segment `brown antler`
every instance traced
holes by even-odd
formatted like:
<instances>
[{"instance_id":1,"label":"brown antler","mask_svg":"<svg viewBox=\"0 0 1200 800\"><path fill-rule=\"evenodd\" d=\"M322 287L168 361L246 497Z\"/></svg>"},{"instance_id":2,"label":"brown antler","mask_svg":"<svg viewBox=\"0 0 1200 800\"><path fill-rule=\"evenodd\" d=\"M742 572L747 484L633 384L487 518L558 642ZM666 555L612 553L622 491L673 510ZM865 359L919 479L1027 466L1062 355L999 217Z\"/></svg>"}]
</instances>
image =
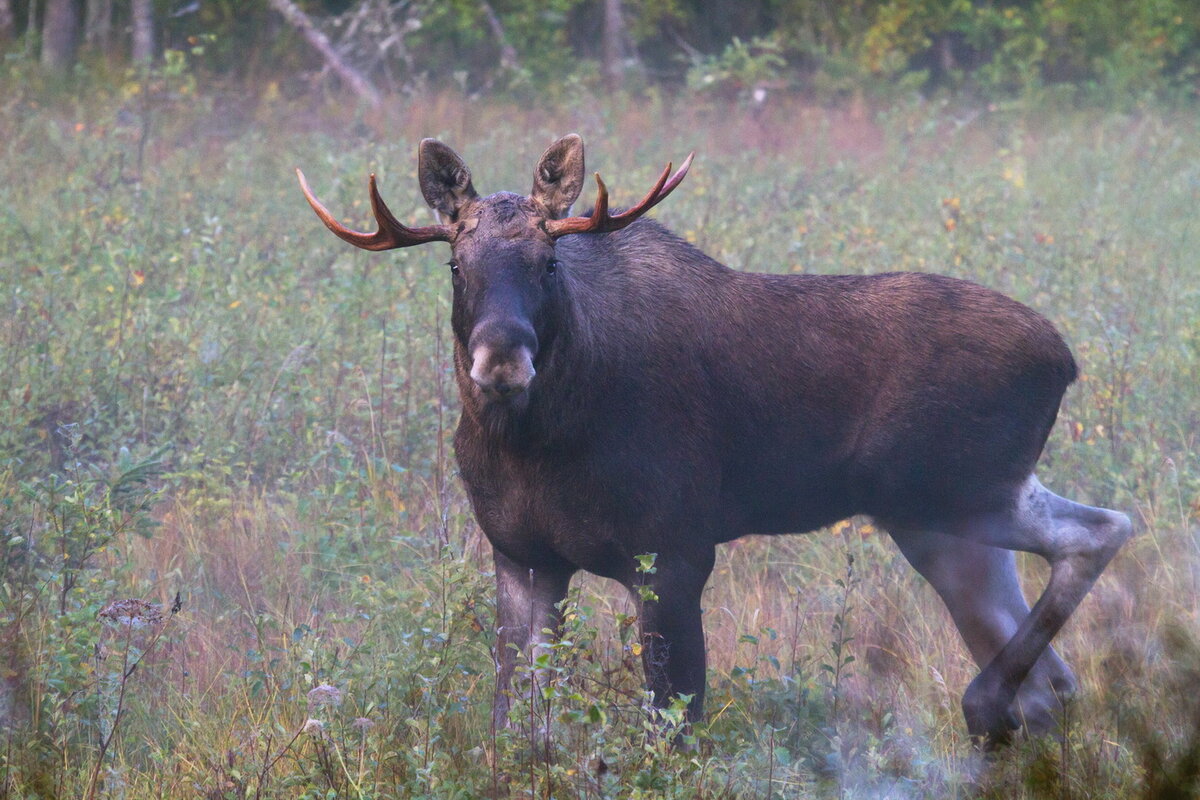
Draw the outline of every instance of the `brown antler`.
<instances>
[{"instance_id":1,"label":"brown antler","mask_svg":"<svg viewBox=\"0 0 1200 800\"><path fill-rule=\"evenodd\" d=\"M684 178L689 169L694 156L693 152L687 158L678 171L668 179L673 164L668 164L649 193L636 205L623 212L613 215L608 214L608 195L607 188L597 171L595 178L598 185L597 201L590 217L571 217L560 220L548 220L545 224L545 229L554 239L569 234L611 232L626 227L668 196Z\"/></svg>"},{"instance_id":2,"label":"brown antler","mask_svg":"<svg viewBox=\"0 0 1200 800\"><path fill-rule=\"evenodd\" d=\"M359 248L375 251L406 247L431 242L451 240L453 232L449 225L435 225L409 228L400 223L390 211L378 193L375 174L370 174L369 185L372 210L379 227L375 233L356 232L341 225L311 191L301 170L297 168L296 172L303 192L310 205L328 229L340 238Z\"/></svg>"}]
</instances>

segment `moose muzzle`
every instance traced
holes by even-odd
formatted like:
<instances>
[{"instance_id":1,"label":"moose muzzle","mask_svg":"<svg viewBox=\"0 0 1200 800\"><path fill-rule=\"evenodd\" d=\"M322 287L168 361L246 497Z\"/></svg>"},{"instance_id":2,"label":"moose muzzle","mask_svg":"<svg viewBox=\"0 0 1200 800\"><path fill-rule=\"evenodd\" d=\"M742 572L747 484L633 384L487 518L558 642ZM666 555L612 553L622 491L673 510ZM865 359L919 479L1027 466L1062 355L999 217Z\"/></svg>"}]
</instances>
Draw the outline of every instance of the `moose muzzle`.
<instances>
[{"instance_id":1,"label":"moose muzzle","mask_svg":"<svg viewBox=\"0 0 1200 800\"><path fill-rule=\"evenodd\" d=\"M520 321L510 320L484 322L477 327L470 337L469 350L471 361L470 377L489 400L505 400L517 397L527 390L536 373L532 362L537 350L537 338L530 326Z\"/></svg>"}]
</instances>

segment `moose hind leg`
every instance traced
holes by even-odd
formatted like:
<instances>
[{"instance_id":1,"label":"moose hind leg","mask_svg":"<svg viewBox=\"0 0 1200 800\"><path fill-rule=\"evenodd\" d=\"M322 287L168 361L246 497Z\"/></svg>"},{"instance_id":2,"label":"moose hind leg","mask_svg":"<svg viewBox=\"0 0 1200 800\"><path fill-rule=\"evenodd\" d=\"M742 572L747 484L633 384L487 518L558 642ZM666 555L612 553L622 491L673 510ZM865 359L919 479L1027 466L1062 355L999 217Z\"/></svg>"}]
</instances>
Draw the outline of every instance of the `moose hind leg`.
<instances>
[{"instance_id":1,"label":"moose hind leg","mask_svg":"<svg viewBox=\"0 0 1200 800\"><path fill-rule=\"evenodd\" d=\"M908 561L935 589L947 607L975 662L983 669L1011 638L1030 611L1021 589L1013 553L962 538L935 532L891 527L892 536ZM1055 731L1063 701L1075 692L1076 678L1052 647L1048 647L1021 685L1012 711L1026 731L1035 735Z\"/></svg>"},{"instance_id":2,"label":"moose hind leg","mask_svg":"<svg viewBox=\"0 0 1200 800\"><path fill-rule=\"evenodd\" d=\"M493 723L498 730L509 726L509 715L513 694L513 679L519 657L522 652L530 663L537 657L537 649L548 644L562 626L562 616L558 605L566 596L574 570L568 568L524 567L494 550L497 590L497 637L495 653L497 680L493 704Z\"/></svg>"},{"instance_id":3,"label":"moose hind leg","mask_svg":"<svg viewBox=\"0 0 1200 800\"><path fill-rule=\"evenodd\" d=\"M1133 530L1129 518L1118 512L1074 503L1046 490L1032 474L1020 489L1009 513L982 515L947 528L947 532L996 547L1033 552L1050 562L1050 580L1031 611L1021 622L1010 640L970 684L962 701L969 732L991 746L1005 743L1019 723L1010 709L1020 687L1053 639Z\"/></svg>"}]
</instances>

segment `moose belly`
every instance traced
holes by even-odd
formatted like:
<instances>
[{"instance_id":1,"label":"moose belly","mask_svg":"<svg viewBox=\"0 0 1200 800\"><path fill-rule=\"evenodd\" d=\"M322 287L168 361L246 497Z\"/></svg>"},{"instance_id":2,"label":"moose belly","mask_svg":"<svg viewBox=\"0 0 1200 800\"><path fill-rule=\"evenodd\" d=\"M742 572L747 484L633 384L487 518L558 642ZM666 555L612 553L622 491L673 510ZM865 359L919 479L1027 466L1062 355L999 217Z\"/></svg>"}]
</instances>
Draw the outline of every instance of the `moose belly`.
<instances>
[{"instance_id":1,"label":"moose belly","mask_svg":"<svg viewBox=\"0 0 1200 800\"><path fill-rule=\"evenodd\" d=\"M854 499L856 494L847 483L830 475L811 474L801 463L789 462L775 469L759 467L742 471L729 471L724 475L722 506L727 523L718 540L726 541L748 534L773 534L802 533L812 531L862 511Z\"/></svg>"}]
</instances>

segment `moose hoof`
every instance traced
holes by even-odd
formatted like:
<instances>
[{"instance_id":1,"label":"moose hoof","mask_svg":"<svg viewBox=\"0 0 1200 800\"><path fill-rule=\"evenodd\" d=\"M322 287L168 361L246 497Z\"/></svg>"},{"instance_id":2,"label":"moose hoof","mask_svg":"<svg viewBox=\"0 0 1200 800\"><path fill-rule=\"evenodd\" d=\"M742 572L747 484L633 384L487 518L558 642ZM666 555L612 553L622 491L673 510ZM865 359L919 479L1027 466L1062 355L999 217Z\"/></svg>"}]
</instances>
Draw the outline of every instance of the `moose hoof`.
<instances>
[{"instance_id":1,"label":"moose hoof","mask_svg":"<svg viewBox=\"0 0 1200 800\"><path fill-rule=\"evenodd\" d=\"M1022 684L1011 708L1026 734L1033 737L1047 735L1058 737L1063 734L1063 714L1065 706L1076 693L1078 686L1076 678L1071 671L1061 660L1049 661L1043 659Z\"/></svg>"},{"instance_id":2,"label":"moose hoof","mask_svg":"<svg viewBox=\"0 0 1200 800\"><path fill-rule=\"evenodd\" d=\"M1001 692L980 683L978 677L968 688L963 698L962 707L968 730L973 740L977 741L983 749L990 750L1006 745L1011 741L1013 731L1020 727L1020 721L1010 706L1011 698L1004 698Z\"/></svg>"}]
</instances>

